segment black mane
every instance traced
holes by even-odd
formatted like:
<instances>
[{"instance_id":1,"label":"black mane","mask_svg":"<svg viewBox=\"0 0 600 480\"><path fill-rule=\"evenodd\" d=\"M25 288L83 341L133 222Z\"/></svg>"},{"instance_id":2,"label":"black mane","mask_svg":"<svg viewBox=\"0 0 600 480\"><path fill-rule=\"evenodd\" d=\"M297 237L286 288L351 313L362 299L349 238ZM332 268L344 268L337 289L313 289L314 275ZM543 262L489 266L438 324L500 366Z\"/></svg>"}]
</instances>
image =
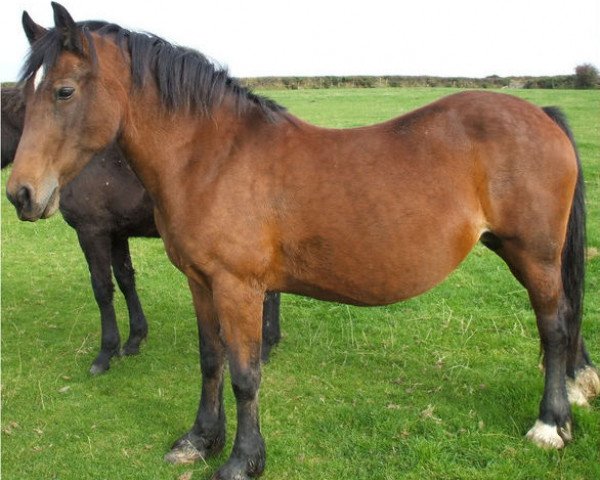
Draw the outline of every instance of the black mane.
<instances>
[{"instance_id":1,"label":"black mane","mask_svg":"<svg viewBox=\"0 0 600 480\"><path fill-rule=\"evenodd\" d=\"M236 102L238 114L245 112L250 107L255 106L270 120L276 120L286 109L267 98L254 94L229 75L226 69L218 68L202 54L195 50L175 45L153 34L130 31L115 24L99 21L77 22L77 27L90 45L89 54L93 63L96 61L93 40L90 31L104 36L113 36L120 47L129 54L131 61L131 71L134 88L142 88L150 76L155 81L164 105L171 110L185 110L209 114L215 106L218 106L226 95L232 95ZM21 72L19 82L24 82L42 66L49 70L53 68L61 52L66 48L62 43L60 34L54 27L33 44ZM75 45L69 47L74 53L84 56L83 47Z\"/></svg>"}]
</instances>

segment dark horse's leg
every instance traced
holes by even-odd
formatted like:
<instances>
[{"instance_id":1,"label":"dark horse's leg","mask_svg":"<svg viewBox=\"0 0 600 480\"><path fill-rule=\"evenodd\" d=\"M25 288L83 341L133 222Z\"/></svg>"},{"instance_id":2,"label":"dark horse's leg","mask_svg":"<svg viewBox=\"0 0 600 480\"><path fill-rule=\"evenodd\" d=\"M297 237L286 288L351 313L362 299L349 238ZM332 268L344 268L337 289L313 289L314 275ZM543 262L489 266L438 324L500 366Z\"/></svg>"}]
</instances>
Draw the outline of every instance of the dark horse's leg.
<instances>
[{"instance_id":1,"label":"dark horse's leg","mask_svg":"<svg viewBox=\"0 0 600 480\"><path fill-rule=\"evenodd\" d=\"M139 353L140 343L146 338L148 331L148 326L135 286L135 274L130 255L128 239L125 237L115 237L112 242L112 262L113 270L117 283L125 298L128 310L130 330L128 339L123 348L123 355L133 355Z\"/></svg>"},{"instance_id":2,"label":"dark horse's leg","mask_svg":"<svg viewBox=\"0 0 600 480\"><path fill-rule=\"evenodd\" d=\"M78 239L85 256L89 268L94 295L100 311L101 319L101 348L89 372L95 374L102 373L109 369L111 357L119 354L120 344L120 338L113 305L113 296L114 286L112 282L111 263L111 240L109 235L103 235L93 232L77 230Z\"/></svg>"},{"instance_id":3,"label":"dark horse's leg","mask_svg":"<svg viewBox=\"0 0 600 480\"><path fill-rule=\"evenodd\" d=\"M270 353L273 347L279 342L281 337L279 312L280 310L280 294L278 293L268 292L265 296L263 307L263 326L262 337L263 341L262 350L262 361L266 363L269 359Z\"/></svg>"},{"instance_id":4,"label":"dark horse's leg","mask_svg":"<svg viewBox=\"0 0 600 480\"><path fill-rule=\"evenodd\" d=\"M176 443L165 459L181 463L195 460L222 448L225 429L222 396L222 370L226 349L228 358L232 385L237 405L237 430L232 452L227 462L218 471L213 478L220 480L242 480L261 475L265 465L265 445L259 428L258 393L261 376L261 357L262 329L261 312L265 294L231 277L227 277L213 281L213 295L198 286L191 286L199 317L201 345L201 359L203 379L202 396L195 424L191 431ZM211 313L210 318L199 315L207 310Z\"/></svg>"}]
</instances>

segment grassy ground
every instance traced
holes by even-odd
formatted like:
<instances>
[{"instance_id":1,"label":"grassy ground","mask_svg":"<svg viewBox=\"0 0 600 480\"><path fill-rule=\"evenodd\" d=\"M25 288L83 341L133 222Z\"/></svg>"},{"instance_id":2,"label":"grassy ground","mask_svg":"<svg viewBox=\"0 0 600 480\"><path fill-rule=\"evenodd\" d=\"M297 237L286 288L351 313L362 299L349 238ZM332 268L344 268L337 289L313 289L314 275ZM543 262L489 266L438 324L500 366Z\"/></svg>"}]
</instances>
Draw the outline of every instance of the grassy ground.
<instances>
[{"instance_id":1,"label":"grassy ground","mask_svg":"<svg viewBox=\"0 0 600 480\"><path fill-rule=\"evenodd\" d=\"M600 478L600 413L597 400L592 410L574 409L575 441L561 453L538 450L522 437L535 420L543 381L537 369L538 337L525 293L496 256L478 246L463 265L441 286L418 298L386 308L363 309L284 295L282 309L283 340L264 370L261 397L262 428L268 447L268 464L264 479L461 479ZM226 458L231 446L235 415L232 390L226 389L229 435L227 449L215 459L192 466L169 466L161 460L171 442L191 426L198 402L199 378L195 321L185 281L166 259L160 241L134 240L132 248L141 298L150 322L150 337L138 357L115 361L108 374L94 379L86 373L99 345L99 321L84 261L73 231L58 217L34 224L19 222L2 194L2 475L7 479L148 479L207 478ZM264 92L299 116L320 125L344 127L370 123L395 116L453 91L444 89L377 89ZM590 246L600 248L600 91L510 91L536 103L562 106L571 120L585 166L588 192ZM593 358L600 363L600 256L589 260L584 333ZM116 304L123 331L127 332L124 303L117 294Z\"/></svg>"}]
</instances>

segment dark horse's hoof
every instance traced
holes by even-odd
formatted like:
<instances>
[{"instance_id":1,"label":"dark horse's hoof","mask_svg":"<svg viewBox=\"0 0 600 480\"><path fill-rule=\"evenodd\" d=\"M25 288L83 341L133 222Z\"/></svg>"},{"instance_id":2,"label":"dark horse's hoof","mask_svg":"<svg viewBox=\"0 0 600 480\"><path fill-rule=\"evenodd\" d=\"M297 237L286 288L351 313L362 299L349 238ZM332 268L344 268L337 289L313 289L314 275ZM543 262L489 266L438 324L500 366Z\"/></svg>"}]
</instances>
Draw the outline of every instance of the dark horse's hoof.
<instances>
[{"instance_id":1,"label":"dark horse's hoof","mask_svg":"<svg viewBox=\"0 0 600 480\"><path fill-rule=\"evenodd\" d=\"M135 341L129 342L129 341L126 343L121 351L121 355L124 356L129 356L138 355L140 352L140 345L142 340L138 340L140 341Z\"/></svg>"},{"instance_id":2,"label":"dark horse's hoof","mask_svg":"<svg viewBox=\"0 0 600 480\"><path fill-rule=\"evenodd\" d=\"M109 363L103 364L101 364L93 363L89 371L89 373L95 376L106 372L110 367Z\"/></svg>"},{"instance_id":3,"label":"dark horse's hoof","mask_svg":"<svg viewBox=\"0 0 600 480\"><path fill-rule=\"evenodd\" d=\"M188 464L193 463L200 459L204 459L217 454L223 449L225 442L225 435L219 435L214 439L210 441L192 432L188 432L173 444L171 451L164 456L164 460L170 463L177 464Z\"/></svg>"},{"instance_id":4,"label":"dark horse's hoof","mask_svg":"<svg viewBox=\"0 0 600 480\"><path fill-rule=\"evenodd\" d=\"M100 352L94 361L89 371L93 375L98 375L103 373L110 369L110 362L113 357L120 357L120 350L118 347L115 349L110 351L102 350Z\"/></svg>"},{"instance_id":5,"label":"dark horse's hoof","mask_svg":"<svg viewBox=\"0 0 600 480\"><path fill-rule=\"evenodd\" d=\"M145 327L131 332L121 351L121 355L130 356L139 354L141 344L146 340L148 333L147 327ZM144 325L146 323L145 318L143 321Z\"/></svg>"}]
</instances>

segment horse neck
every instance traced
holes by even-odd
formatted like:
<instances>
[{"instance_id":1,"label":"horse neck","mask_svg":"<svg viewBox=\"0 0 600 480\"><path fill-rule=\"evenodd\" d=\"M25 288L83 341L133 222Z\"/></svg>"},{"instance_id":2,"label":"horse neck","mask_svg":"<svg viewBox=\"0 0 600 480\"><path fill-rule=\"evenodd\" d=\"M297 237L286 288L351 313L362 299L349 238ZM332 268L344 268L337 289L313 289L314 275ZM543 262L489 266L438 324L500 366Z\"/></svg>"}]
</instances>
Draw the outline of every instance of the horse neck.
<instances>
[{"instance_id":1,"label":"horse neck","mask_svg":"<svg viewBox=\"0 0 600 480\"><path fill-rule=\"evenodd\" d=\"M15 88L2 88L2 99L1 111L3 124L10 125L21 134L23 128L25 113L25 105L20 96L19 90Z\"/></svg>"},{"instance_id":2,"label":"horse neck","mask_svg":"<svg viewBox=\"0 0 600 480\"><path fill-rule=\"evenodd\" d=\"M188 183L192 164L194 176L209 177L217 164L230 152L238 137L245 134L252 125L252 112L239 116L233 99L225 99L222 105L212 111L209 115L182 111L172 113L161 103L157 92L149 91L131 97L127 118L119 140L120 145L134 170L158 207L164 202L166 193L179 190L176 184Z\"/></svg>"},{"instance_id":3,"label":"horse neck","mask_svg":"<svg viewBox=\"0 0 600 480\"><path fill-rule=\"evenodd\" d=\"M13 162L23 129L25 104L20 101L19 92L15 89L2 89L1 122L2 137L1 146L1 167L5 167Z\"/></svg>"}]
</instances>

